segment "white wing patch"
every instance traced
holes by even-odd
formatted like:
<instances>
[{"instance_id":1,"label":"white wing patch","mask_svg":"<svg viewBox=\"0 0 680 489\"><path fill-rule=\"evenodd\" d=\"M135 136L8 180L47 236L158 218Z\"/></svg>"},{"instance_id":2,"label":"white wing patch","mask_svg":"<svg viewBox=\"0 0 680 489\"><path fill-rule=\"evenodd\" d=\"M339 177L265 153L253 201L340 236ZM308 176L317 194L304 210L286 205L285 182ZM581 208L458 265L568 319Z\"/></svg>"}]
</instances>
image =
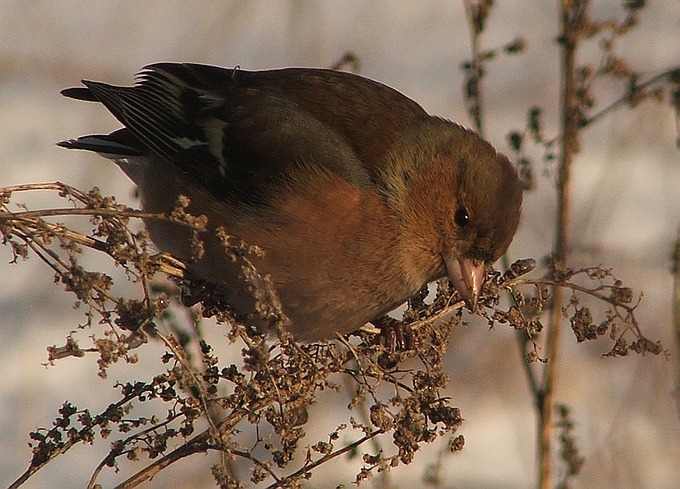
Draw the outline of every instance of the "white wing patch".
<instances>
[{"instance_id":1,"label":"white wing patch","mask_svg":"<svg viewBox=\"0 0 680 489\"><path fill-rule=\"evenodd\" d=\"M227 123L215 118L209 118L205 123L201 125L207 141L209 150L219 163L218 171L222 177L226 177L227 167L227 163L224 158L224 148L223 143L225 130L227 126Z\"/></svg>"},{"instance_id":2,"label":"white wing patch","mask_svg":"<svg viewBox=\"0 0 680 489\"><path fill-rule=\"evenodd\" d=\"M187 138L188 137L172 137L168 139L170 139L183 149L187 149L196 146L205 144L205 141Z\"/></svg>"}]
</instances>

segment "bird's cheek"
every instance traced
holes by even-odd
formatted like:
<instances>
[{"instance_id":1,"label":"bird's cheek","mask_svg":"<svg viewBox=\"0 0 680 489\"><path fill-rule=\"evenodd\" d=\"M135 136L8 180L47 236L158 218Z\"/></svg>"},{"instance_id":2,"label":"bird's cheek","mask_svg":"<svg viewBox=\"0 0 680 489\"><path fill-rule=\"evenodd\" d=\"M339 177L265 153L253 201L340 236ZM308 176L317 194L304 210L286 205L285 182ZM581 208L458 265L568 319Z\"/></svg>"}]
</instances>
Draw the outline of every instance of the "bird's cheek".
<instances>
[{"instance_id":1,"label":"bird's cheek","mask_svg":"<svg viewBox=\"0 0 680 489\"><path fill-rule=\"evenodd\" d=\"M485 275L485 265L483 261L467 257L460 257L453 255L449 255L444 258L448 276L456 289L463 299L467 302L469 307L474 311L476 307L477 300L480 294L482 285Z\"/></svg>"}]
</instances>

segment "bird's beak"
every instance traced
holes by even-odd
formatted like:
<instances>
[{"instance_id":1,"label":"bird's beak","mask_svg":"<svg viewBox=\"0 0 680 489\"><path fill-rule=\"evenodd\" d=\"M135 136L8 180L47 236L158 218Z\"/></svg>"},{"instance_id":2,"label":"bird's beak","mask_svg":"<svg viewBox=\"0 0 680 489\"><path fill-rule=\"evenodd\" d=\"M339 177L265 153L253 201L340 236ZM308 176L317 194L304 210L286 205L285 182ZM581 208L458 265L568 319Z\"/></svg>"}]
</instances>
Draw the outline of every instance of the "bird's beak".
<instances>
[{"instance_id":1,"label":"bird's beak","mask_svg":"<svg viewBox=\"0 0 680 489\"><path fill-rule=\"evenodd\" d=\"M464 300L473 313L476 308L482 285L485 275L485 265L483 261L469 258L446 257L445 262L448 276L455 288Z\"/></svg>"}]
</instances>

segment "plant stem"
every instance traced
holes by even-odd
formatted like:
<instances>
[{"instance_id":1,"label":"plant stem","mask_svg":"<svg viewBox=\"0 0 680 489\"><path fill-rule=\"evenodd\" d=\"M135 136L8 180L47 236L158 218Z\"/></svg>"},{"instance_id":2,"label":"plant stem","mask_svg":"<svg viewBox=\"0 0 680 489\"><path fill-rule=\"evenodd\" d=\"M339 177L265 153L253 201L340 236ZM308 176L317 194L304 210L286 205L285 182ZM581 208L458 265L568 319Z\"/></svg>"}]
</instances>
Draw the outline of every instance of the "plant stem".
<instances>
[{"instance_id":1,"label":"plant stem","mask_svg":"<svg viewBox=\"0 0 680 489\"><path fill-rule=\"evenodd\" d=\"M673 277L674 281L673 292L673 322L676 344L676 388L675 392L676 402L676 408L680 418L680 363L677 359L680 352L680 228L675 243L675 248L673 256Z\"/></svg>"},{"instance_id":2,"label":"plant stem","mask_svg":"<svg viewBox=\"0 0 680 489\"><path fill-rule=\"evenodd\" d=\"M557 207L555 242L553 256L555 267L562 268L566 266L568 247L568 233L570 218L570 172L575 153L578 151L578 112L575 95L575 55L582 20L588 4L588 0L559 0L561 24L561 96L560 94L562 140L557 187L558 202ZM553 290L553 299L546 347L548 360L544 372L542 392L538 399L539 423L538 429L539 489L548 489L552 488L552 456L554 395L558 371L558 359L562 318L563 289L556 286Z\"/></svg>"},{"instance_id":3,"label":"plant stem","mask_svg":"<svg viewBox=\"0 0 680 489\"><path fill-rule=\"evenodd\" d=\"M485 138L482 111L483 103L482 94L483 62L480 45L482 28L479 21L480 17L484 17L488 14L481 13L476 1L465 0L465 10L470 32L470 36L472 56L470 61L471 65L470 72L466 77L466 99L468 106L468 112L473 121L474 128L482 138Z\"/></svg>"}]
</instances>

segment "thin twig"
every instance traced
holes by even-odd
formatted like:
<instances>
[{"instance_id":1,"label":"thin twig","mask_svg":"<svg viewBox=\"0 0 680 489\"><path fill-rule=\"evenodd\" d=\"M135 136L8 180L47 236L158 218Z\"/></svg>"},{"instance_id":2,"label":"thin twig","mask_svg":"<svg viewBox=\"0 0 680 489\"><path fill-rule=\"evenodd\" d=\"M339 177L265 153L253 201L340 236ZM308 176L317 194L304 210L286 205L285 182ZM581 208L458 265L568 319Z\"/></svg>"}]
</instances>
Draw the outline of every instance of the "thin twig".
<instances>
[{"instance_id":1,"label":"thin twig","mask_svg":"<svg viewBox=\"0 0 680 489\"><path fill-rule=\"evenodd\" d=\"M233 411L218 424L215 431L211 427L205 430L190 440L184 443L179 447L141 470L120 484L116 486L116 489L129 489L135 487L145 481L150 479L166 467L182 459L191 455L213 449L218 450L224 450L219 441L220 434L230 430L244 418L249 414L246 410L242 409ZM257 406L253 406L250 410L254 412L264 408L274 401L267 401Z\"/></svg>"},{"instance_id":2,"label":"thin twig","mask_svg":"<svg viewBox=\"0 0 680 489\"><path fill-rule=\"evenodd\" d=\"M380 429L378 429L364 436L358 440L324 456L313 462L304 466L280 481L267 487L267 489L275 489L283 487L288 487L284 485L289 481L295 480L304 473L309 472L318 466L331 460L358 447L367 441L385 432Z\"/></svg>"},{"instance_id":3,"label":"thin twig","mask_svg":"<svg viewBox=\"0 0 680 489\"><path fill-rule=\"evenodd\" d=\"M674 283L673 290L673 318L676 346L676 389L675 393L676 399L676 408L678 412L678 416L680 419L680 360L678 360L680 353L680 228L675 243L675 248L673 258L673 279Z\"/></svg>"},{"instance_id":4,"label":"thin twig","mask_svg":"<svg viewBox=\"0 0 680 489\"><path fill-rule=\"evenodd\" d=\"M631 95L632 95L645 89L656 83L662 82L673 77L674 75L677 76L680 71L680 67L676 67L673 68L656 75L643 82L634 84L630 86L625 95L620 97L598 112L588 117L583 118L580 122L580 126L584 127L596 122L609 113L627 103L631 103Z\"/></svg>"}]
</instances>

